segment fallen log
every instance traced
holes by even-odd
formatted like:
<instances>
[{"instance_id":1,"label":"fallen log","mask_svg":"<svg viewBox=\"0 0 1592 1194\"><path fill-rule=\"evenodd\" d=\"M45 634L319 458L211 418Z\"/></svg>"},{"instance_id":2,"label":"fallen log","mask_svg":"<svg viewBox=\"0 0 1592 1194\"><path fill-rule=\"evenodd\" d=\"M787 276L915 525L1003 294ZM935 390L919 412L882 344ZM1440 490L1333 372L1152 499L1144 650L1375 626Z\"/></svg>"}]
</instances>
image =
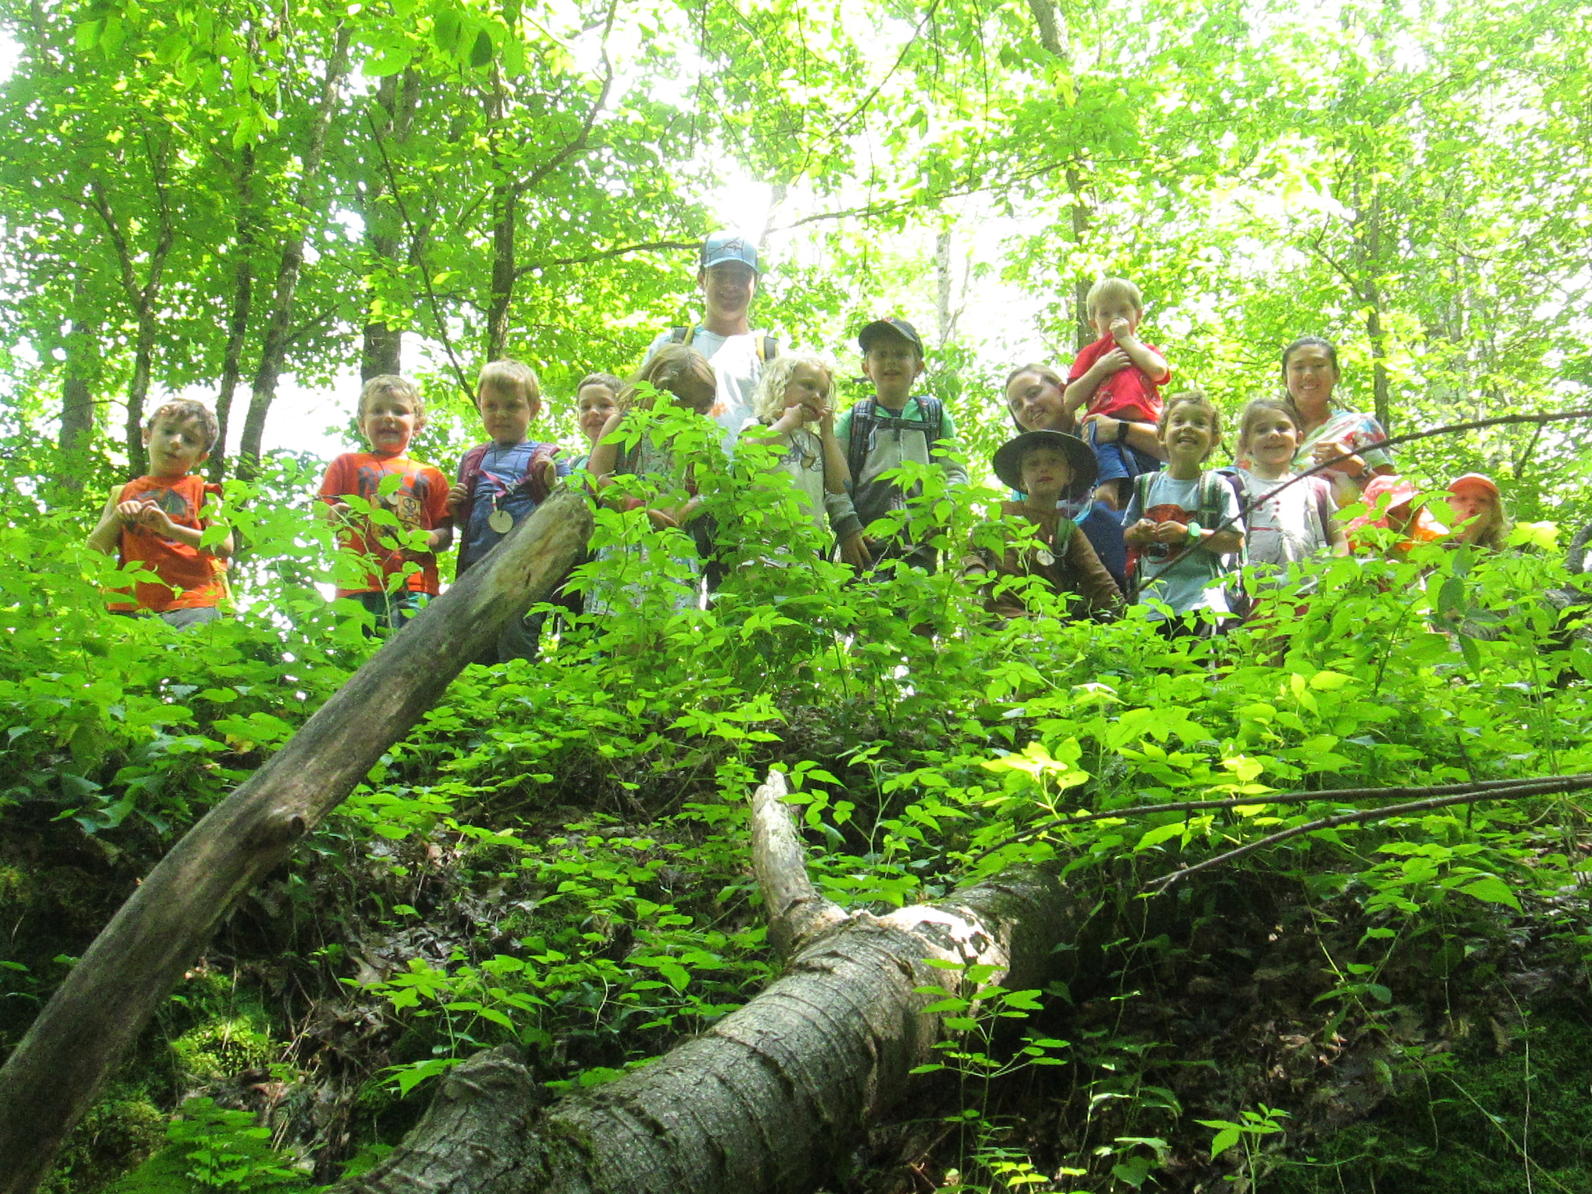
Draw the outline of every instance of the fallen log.
<instances>
[{"instance_id":1,"label":"fallen log","mask_svg":"<svg viewBox=\"0 0 1592 1194\"><path fill-rule=\"evenodd\" d=\"M796 1194L814 1189L855 1144L867 1123L900 1099L915 1067L933 1058L935 1044L946 1036L940 1016L925 1009L943 996L921 990L937 987L971 1000L977 992L965 967L994 967L984 980L1012 989L1038 985L1052 966L1056 942L1075 937L1088 909L1075 907L1054 876L1037 869L1017 869L958 891L939 904L910 907L882 915L842 911L811 888L777 773L754 796L754 861L774 940L788 942L794 952L783 975L742 1008L657 1061L606 1085L538 1110L531 1074L508 1045L478 1056L451 1072L420 1125L375 1170L333 1188L339 1194L754 1194Z\"/></svg>"},{"instance_id":2,"label":"fallen log","mask_svg":"<svg viewBox=\"0 0 1592 1194\"><path fill-rule=\"evenodd\" d=\"M545 599L586 550L592 520L583 495L567 489L554 494L486 558L385 645L259 770L188 832L136 889L74 967L0 1071L0 1194L24 1194L36 1188L65 1135L91 1104L99 1087L241 895L288 857L293 845L336 807L379 759L433 704L460 670L494 642L502 622Z\"/></svg>"}]
</instances>

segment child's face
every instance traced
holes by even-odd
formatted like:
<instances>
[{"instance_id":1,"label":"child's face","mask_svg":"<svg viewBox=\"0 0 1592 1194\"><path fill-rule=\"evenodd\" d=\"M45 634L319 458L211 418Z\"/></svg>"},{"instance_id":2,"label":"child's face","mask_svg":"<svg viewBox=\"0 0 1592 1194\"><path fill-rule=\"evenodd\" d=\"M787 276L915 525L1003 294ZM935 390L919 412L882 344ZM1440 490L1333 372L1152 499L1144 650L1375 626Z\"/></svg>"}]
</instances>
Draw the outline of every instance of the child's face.
<instances>
[{"instance_id":1,"label":"child's face","mask_svg":"<svg viewBox=\"0 0 1592 1194\"><path fill-rule=\"evenodd\" d=\"M188 474L209 456L205 446L205 432L196 418L165 414L158 417L151 426L145 428L142 434L142 441L148 453L151 475L166 478L178 478Z\"/></svg>"},{"instance_id":2,"label":"child's face","mask_svg":"<svg viewBox=\"0 0 1592 1194\"><path fill-rule=\"evenodd\" d=\"M1281 412L1266 410L1250 420L1241 447L1243 453L1253 462L1269 469L1285 469L1290 466L1300 441L1299 431L1293 420Z\"/></svg>"},{"instance_id":3,"label":"child's face","mask_svg":"<svg viewBox=\"0 0 1592 1194\"><path fill-rule=\"evenodd\" d=\"M1073 471L1066 453L1059 449L1041 446L1031 449L1024 456L1020 465L1024 491L1030 498L1053 499L1060 496L1072 483Z\"/></svg>"},{"instance_id":4,"label":"child's face","mask_svg":"<svg viewBox=\"0 0 1592 1194\"><path fill-rule=\"evenodd\" d=\"M540 411L540 399L531 399L521 388L486 385L478 394L477 403L485 431L497 445L510 446L524 442L528 426Z\"/></svg>"},{"instance_id":5,"label":"child's face","mask_svg":"<svg viewBox=\"0 0 1592 1194\"><path fill-rule=\"evenodd\" d=\"M899 405L909 396L914 382L923 370L923 362L916 349L903 338L881 336L865 354L863 360L863 373L873 382L877 397L890 405Z\"/></svg>"},{"instance_id":6,"label":"child's face","mask_svg":"<svg viewBox=\"0 0 1592 1194\"><path fill-rule=\"evenodd\" d=\"M1461 528L1461 537L1478 532L1491 514L1494 507L1491 495L1479 487L1466 486L1448 496L1447 502L1455 517L1456 522L1469 524Z\"/></svg>"},{"instance_id":7,"label":"child's face","mask_svg":"<svg viewBox=\"0 0 1592 1194\"><path fill-rule=\"evenodd\" d=\"M1291 397L1303 407L1325 408L1339 375L1328 350L1321 345L1304 344L1289 354L1284 370L1286 387Z\"/></svg>"},{"instance_id":8,"label":"child's face","mask_svg":"<svg viewBox=\"0 0 1592 1194\"><path fill-rule=\"evenodd\" d=\"M1179 403L1169 414L1159 440L1167 454L1169 465L1199 465L1214 448L1217 440L1217 429L1212 413L1203 406L1192 402Z\"/></svg>"},{"instance_id":9,"label":"child's face","mask_svg":"<svg viewBox=\"0 0 1592 1194\"><path fill-rule=\"evenodd\" d=\"M1107 297L1097 301L1090 317L1091 322L1098 336L1103 337L1112 334L1112 324L1119 319L1126 320L1128 333L1135 331L1142 317L1142 309L1134 306L1129 299L1122 297Z\"/></svg>"},{"instance_id":10,"label":"child's face","mask_svg":"<svg viewBox=\"0 0 1592 1194\"><path fill-rule=\"evenodd\" d=\"M1051 381L1035 373L1025 372L1013 378L1006 391L1006 403L1018 425L1024 430L1059 430L1064 417L1061 389Z\"/></svg>"},{"instance_id":11,"label":"child's face","mask_svg":"<svg viewBox=\"0 0 1592 1194\"><path fill-rule=\"evenodd\" d=\"M691 410L700 415L707 415L712 410L717 398L715 386L700 378L693 376L684 376L669 381L663 388L674 395L674 405Z\"/></svg>"},{"instance_id":12,"label":"child's face","mask_svg":"<svg viewBox=\"0 0 1592 1194\"><path fill-rule=\"evenodd\" d=\"M358 421L359 429L373 452L397 456L406 450L414 434L424 426L424 418L413 399L407 395L388 392L372 396L361 410Z\"/></svg>"},{"instance_id":13,"label":"child's face","mask_svg":"<svg viewBox=\"0 0 1592 1194\"><path fill-rule=\"evenodd\" d=\"M581 432L595 445L608 419L617 409L616 395L608 386L597 383L590 383L580 389L577 395L578 422Z\"/></svg>"},{"instance_id":14,"label":"child's face","mask_svg":"<svg viewBox=\"0 0 1592 1194\"><path fill-rule=\"evenodd\" d=\"M830 379L824 371L810 364L802 363L795 367L784 391L784 406L787 411L798 405L801 409L801 416L804 422L819 421L829 409Z\"/></svg>"}]
</instances>

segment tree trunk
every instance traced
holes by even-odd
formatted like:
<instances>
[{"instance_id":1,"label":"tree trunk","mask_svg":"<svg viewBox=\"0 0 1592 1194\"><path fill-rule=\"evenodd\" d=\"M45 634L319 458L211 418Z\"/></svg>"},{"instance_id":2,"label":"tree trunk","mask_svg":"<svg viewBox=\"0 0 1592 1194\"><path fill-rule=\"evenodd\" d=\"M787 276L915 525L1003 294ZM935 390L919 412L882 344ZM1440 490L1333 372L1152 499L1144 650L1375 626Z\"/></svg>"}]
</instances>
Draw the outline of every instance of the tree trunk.
<instances>
[{"instance_id":1,"label":"tree trunk","mask_svg":"<svg viewBox=\"0 0 1592 1194\"><path fill-rule=\"evenodd\" d=\"M349 65L350 26L340 23L323 83L318 109L309 129L301 159L301 171L293 202L295 222L285 231L270 314L261 350L261 359L255 375L239 449L239 474L248 478L257 473L265 422L285 363L295 292L304 257L304 248L320 176L326 138Z\"/></svg>"},{"instance_id":2,"label":"tree trunk","mask_svg":"<svg viewBox=\"0 0 1592 1194\"><path fill-rule=\"evenodd\" d=\"M1018 869L959 891L940 904L907 908L879 917L861 911L847 915L817 896L800 870L800 855L777 775L756 795L754 857L771 919L771 939L793 938L800 949L781 978L741 1009L654 1063L594 1091L565 1099L539 1114L530 1077L509 1046L481 1055L452 1072L424 1119L403 1145L370 1173L335 1188L341 1194L527 1194L795 1194L820 1184L852 1147L866 1123L896 1101L945 1034L938 1015L924 1010L947 992L972 1000L977 993L964 968L990 965L987 981L1015 990L1039 983L1055 960L1054 946L1085 922L1087 909L1072 904L1054 875ZM936 968L930 961L958 963L958 968Z\"/></svg>"},{"instance_id":3,"label":"tree trunk","mask_svg":"<svg viewBox=\"0 0 1592 1194\"><path fill-rule=\"evenodd\" d=\"M238 897L289 855L293 844L341 802L388 747L432 706L461 668L495 640L501 622L547 597L584 552L592 523L584 496L568 489L556 492L487 557L371 658L303 727L288 744L188 833L144 880L82 957L0 1071L0 1194L26 1194L41 1178L64 1135L88 1108L105 1075L120 1060Z\"/></svg>"},{"instance_id":4,"label":"tree trunk","mask_svg":"<svg viewBox=\"0 0 1592 1194\"><path fill-rule=\"evenodd\" d=\"M99 351L97 342L98 328L88 323L78 313L73 316L71 329L65 339L65 359L63 371L61 429L58 443L63 454L71 458L86 453L93 443L95 429L94 386L100 375ZM74 491L81 488L83 478L79 469L69 468L59 480Z\"/></svg>"},{"instance_id":5,"label":"tree trunk","mask_svg":"<svg viewBox=\"0 0 1592 1194\"><path fill-rule=\"evenodd\" d=\"M387 174L386 164L392 148L407 141L419 103L419 76L411 70L381 78L376 94L376 105L380 115L372 134L378 142L372 173L365 183L362 208L367 233L366 241L373 259L395 273L401 272L400 251L403 243L393 217L384 208L399 202ZM379 318L368 318L362 333L361 379L400 372L402 330ZM374 296L367 294L367 310Z\"/></svg>"},{"instance_id":6,"label":"tree trunk","mask_svg":"<svg viewBox=\"0 0 1592 1194\"><path fill-rule=\"evenodd\" d=\"M220 482L226 474L228 436L233 399L242 374L242 354L247 341L254 286L254 255L257 244L256 216L254 198L254 149L252 145L242 149L237 173L233 287L228 319L228 333L215 409L218 426L218 437L209 462L209 474L212 481Z\"/></svg>"}]
</instances>

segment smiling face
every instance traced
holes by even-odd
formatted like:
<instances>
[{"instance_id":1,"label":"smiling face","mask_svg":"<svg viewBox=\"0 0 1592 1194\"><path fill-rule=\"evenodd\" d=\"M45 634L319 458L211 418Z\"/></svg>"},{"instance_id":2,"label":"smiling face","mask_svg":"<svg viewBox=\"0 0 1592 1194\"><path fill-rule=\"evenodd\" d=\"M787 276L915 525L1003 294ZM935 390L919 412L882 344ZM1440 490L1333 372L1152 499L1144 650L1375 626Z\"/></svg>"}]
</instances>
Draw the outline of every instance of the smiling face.
<instances>
[{"instance_id":1,"label":"smiling face","mask_svg":"<svg viewBox=\"0 0 1592 1194\"><path fill-rule=\"evenodd\" d=\"M150 474L161 478L178 478L188 474L208 457L205 430L197 419L168 413L159 415L142 433L142 441L148 453Z\"/></svg>"},{"instance_id":2,"label":"smiling face","mask_svg":"<svg viewBox=\"0 0 1592 1194\"><path fill-rule=\"evenodd\" d=\"M1284 375L1287 391L1301 411L1308 417L1314 416L1325 417L1332 392L1339 377L1339 372L1330 349L1322 344L1306 343L1292 349L1284 364Z\"/></svg>"},{"instance_id":3,"label":"smiling face","mask_svg":"<svg viewBox=\"0 0 1592 1194\"><path fill-rule=\"evenodd\" d=\"M580 388L577 395L578 426L581 431L594 445L608 419L618 409L617 396L609 386L598 383L590 383Z\"/></svg>"},{"instance_id":4,"label":"smiling face","mask_svg":"<svg viewBox=\"0 0 1592 1194\"><path fill-rule=\"evenodd\" d=\"M1031 371L1024 371L1011 378L1005 392L1007 406L1018 425L1025 431L1040 430L1060 430L1065 418L1061 389L1051 380Z\"/></svg>"},{"instance_id":5,"label":"smiling face","mask_svg":"<svg viewBox=\"0 0 1592 1194\"><path fill-rule=\"evenodd\" d=\"M1167 411L1159 439L1167 455L1169 465L1175 471L1187 472L1191 468L1197 471L1199 465L1214 448L1219 437L1219 426L1214 412L1202 402L1186 401L1175 404Z\"/></svg>"},{"instance_id":6,"label":"smiling face","mask_svg":"<svg viewBox=\"0 0 1592 1194\"><path fill-rule=\"evenodd\" d=\"M1052 502L1071 486L1073 479L1073 469L1066 453L1060 449L1047 446L1039 446L1030 449L1021 459L1022 488L1031 500Z\"/></svg>"},{"instance_id":7,"label":"smiling face","mask_svg":"<svg viewBox=\"0 0 1592 1194\"><path fill-rule=\"evenodd\" d=\"M703 292L709 322L723 321L737 322L745 318L756 289L757 275L749 266L740 262L723 262L699 272L698 280Z\"/></svg>"},{"instance_id":8,"label":"smiling face","mask_svg":"<svg viewBox=\"0 0 1592 1194\"><path fill-rule=\"evenodd\" d=\"M476 400L486 433L500 446L512 446L524 442L528 425L539 413L540 401L530 399L523 388L489 384L482 386Z\"/></svg>"},{"instance_id":9,"label":"smiling face","mask_svg":"<svg viewBox=\"0 0 1592 1194\"><path fill-rule=\"evenodd\" d=\"M1302 436L1293 418L1281 410L1261 409L1247 419L1240 440L1240 454L1247 457L1263 475L1274 476L1290 467Z\"/></svg>"},{"instance_id":10,"label":"smiling face","mask_svg":"<svg viewBox=\"0 0 1592 1194\"><path fill-rule=\"evenodd\" d=\"M811 364L802 363L796 365L785 387L783 396L785 410L800 406L803 423L817 422L829 410L830 378L823 370Z\"/></svg>"},{"instance_id":11,"label":"smiling face","mask_svg":"<svg viewBox=\"0 0 1592 1194\"><path fill-rule=\"evenodd\" d=\"M424 426L424 417L416 400L407 394L389 391L380 391L368 396L362 405L358 421L359 429L374 454L391 456L400 455L406 450L414 434Z\"/></svg>"},{"instance_id":12,"label":"smiling face","mask_svg":"<svg viewBox=\"0 0 1592 1194\"><path fill-rule=\"evenodd\" d=\"M915 347L903 337L891 335L881 335L871 341L871 346L863 358L863 373L873 382L878 400L891 409L899 410L910 394L912 385L923 369L922 359Z\"/></svg>"}]
</instances>

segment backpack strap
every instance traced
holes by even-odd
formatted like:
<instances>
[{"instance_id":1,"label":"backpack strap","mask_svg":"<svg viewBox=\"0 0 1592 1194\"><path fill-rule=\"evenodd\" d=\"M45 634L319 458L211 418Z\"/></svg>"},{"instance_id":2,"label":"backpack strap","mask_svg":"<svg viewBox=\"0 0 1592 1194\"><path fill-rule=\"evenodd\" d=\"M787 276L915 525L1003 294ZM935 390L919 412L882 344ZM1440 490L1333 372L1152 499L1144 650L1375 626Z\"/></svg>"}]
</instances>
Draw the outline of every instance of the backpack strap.
<instances>
[{"instance_id":1,"label":"backpack strap","mask_svg":"<svg viewBox=\"0 0 1592 1194\"><path fill-rule=\"evenodd\" d=\"M670 328L668 336L669 342L689 346L694 338L696 329L694 325L687 326L683 325Z\"/></svg>"},{"instance_id":2,"label":"backpack strap","mask_svg":"<svg viewBox=\"0 0 1592 1194\"><path fill-rule=\"evenodd\" d=\"M466 494L464 502L457 515L463 523L468 523L473 508L475 487L479 480L482 472L482 465L488 445L483 444L471 449L461 458L458 470L458 481L463 484Z\"/></svg>"},{"instance_id":3,"label":"backpack strap","mask_svg":"<svg viewBox=\"0 0 1592 1194\"><path fill-rule=\"evenodd\" d=\"M917 400L925 426L926 443L930 460L935 460L940 454L937 446L942 438L944 423L944 405L937 399L930 396L918 396Z\"/></svg>"},{"instance_id":4,"label":"backpack strap","mask_svg":"<svg viewBox=\"0 0 1592 1194\"><path fill-rule=\"evenodd\" d=\"M866 459L868 445L876 419L876 404L874 398L867 398L856 404L851 411L847 449L847 458L852 486L860 484L862 469Z\"/></svg>"},{"instance_id":5,"label":"backpack strap","mask_svg":"<svg viewBox=\"0 0 1592 1194\"><path fill-rule=\"evenodd\" d=\"M779 355L779 349L776 339L771 335L766 333L757 338L756 350L759 363L765 363Z\"/></svg>"}]
</instances>

